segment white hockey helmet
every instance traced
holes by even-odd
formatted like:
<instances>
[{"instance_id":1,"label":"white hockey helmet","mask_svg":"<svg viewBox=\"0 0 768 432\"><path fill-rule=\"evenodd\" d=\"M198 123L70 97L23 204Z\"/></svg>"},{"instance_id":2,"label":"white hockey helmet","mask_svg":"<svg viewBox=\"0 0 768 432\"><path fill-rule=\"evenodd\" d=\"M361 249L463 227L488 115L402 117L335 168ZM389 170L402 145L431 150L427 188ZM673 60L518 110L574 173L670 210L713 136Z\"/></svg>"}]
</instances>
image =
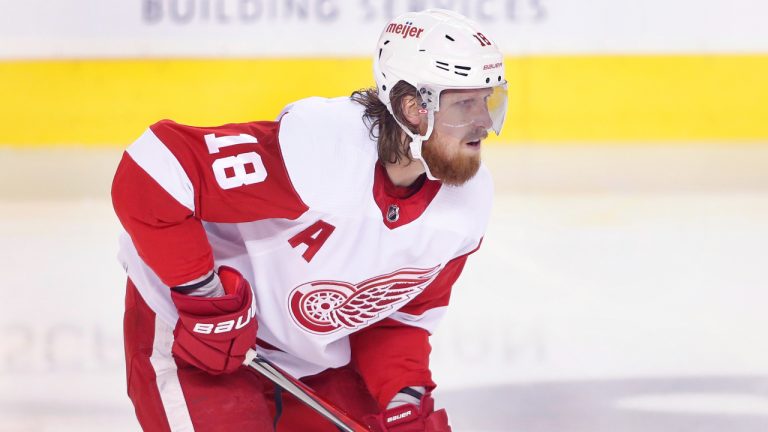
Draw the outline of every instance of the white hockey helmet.
<instances>
[{"instance_id":1,"label":"white hockey helmet","mask_svg":"<svg viewBox=\"0 0 768 432\"><path fill-rule=\"evenodd\" d=\"M493 41L480 31L476 23L457 13L441 9L430 9L420 12L411 12L399 16L386 25L378 41L373 63L379 98L394 117L389 92L401 80L415 87L422 98L422 108L427 110L428 118L427 131L422 135L416 135L396 119L404 131L412 140L410 147L412 157L423 160L421 153L422 142L429 138L434 127L434 112L439 111L440 95L443 90L489 88L494 89L488 101L488 110L492 123L491 129L498 135L502 128L507 106L507 94L502 53ZM428 176L434 179L425 161L424 163Z\"/></svg>"}]
</instances>

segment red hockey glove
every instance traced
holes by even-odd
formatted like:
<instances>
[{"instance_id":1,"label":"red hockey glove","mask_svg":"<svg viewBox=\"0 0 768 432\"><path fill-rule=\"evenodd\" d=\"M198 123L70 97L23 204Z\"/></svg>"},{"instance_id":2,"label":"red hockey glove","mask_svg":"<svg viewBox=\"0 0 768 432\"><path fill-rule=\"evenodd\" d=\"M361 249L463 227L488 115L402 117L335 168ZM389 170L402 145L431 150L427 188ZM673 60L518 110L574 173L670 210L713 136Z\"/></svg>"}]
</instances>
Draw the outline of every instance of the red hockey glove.
<instances>
[{"instance_id":1,"label":"red hockey glove","mask_svg":"<svg viewBox=\"0 0 768 432\"><path fill-rule=\"evenodd\" d=\"M428 392L422 397L419 405L411 404L407 404L388 409L375 416L368 416L364 419L373 432L451 432L446 411L442 409L434 412L434 401Z\"/></svg>"},{"instance_id":2,"label":"red hockey glove","mask_svg":"<svg viewBox=\"0 0 768 432\"><path fill-rule=\"evenodd\" d=\"M255 317L255 305L252 291L248 282L234 269L222 266L217 273L225 293L219 297L196 297L172 291L171 295L180 315L174 333L175 338L172 349L174 355L211 374L230 373L241 367L246 352L254 345L256 340L257 324Z\"/></svg>"}]
</instances>

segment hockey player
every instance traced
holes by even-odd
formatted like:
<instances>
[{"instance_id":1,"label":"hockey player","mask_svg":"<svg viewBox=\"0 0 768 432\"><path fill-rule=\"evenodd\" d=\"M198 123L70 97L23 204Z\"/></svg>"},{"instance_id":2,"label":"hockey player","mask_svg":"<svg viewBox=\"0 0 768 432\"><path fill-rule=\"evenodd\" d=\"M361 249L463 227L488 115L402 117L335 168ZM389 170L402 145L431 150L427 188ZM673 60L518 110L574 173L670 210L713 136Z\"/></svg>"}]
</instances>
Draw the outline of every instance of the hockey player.
<instances>
[{"instance_id":1,"label":"hockey player","mask_svg":"<svg viewBox=\"0 0 768 432\"><path fill-rule=\"evenodd\" d=\"M431 392L436 387L429 370L430 336L448 305L452 286L463 269L467 256L479 247L489 216L492 194L491 176L480 161L481 142L491 130L499 133L507 106L502 54L494 43L465 17L442 9L401 15L384 28L373 56L376 87L336 99L308 98L287 106L277 121L263 121L206 128L186 126L165 119L153 125L125 151L112 185L113 206L127 234L121 237L120 259L128 275L124 328L128 389L140 424L147 431L337 431L336 427L241 364L249 347L313 388L317 393L375 431L450 431L445 410L435 410Z\"/></svg>"}]
</instances>

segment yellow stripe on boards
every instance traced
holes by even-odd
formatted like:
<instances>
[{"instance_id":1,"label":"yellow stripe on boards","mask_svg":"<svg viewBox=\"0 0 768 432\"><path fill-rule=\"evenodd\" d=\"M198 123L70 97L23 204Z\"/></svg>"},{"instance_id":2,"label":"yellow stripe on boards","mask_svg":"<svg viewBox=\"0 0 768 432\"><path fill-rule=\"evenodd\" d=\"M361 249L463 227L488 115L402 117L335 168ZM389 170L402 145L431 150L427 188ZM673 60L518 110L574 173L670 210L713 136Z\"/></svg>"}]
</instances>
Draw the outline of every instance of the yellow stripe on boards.
<instances>
[{"instance_id":1,"label":"yellow stripe on boards","mask_svg":"<svg viewBox=\"0 0 768 432\"><path fill-rule=\"evenodd\" d=\"M350 90L369 85L369 60L101 60L53 61L0 63L0 92L5 102L1 107L0 143L29 145L68 144L100 145L105 144L127 144L140 135L148 125L160 119L169 118L186 124L205 125L274 119L284 105L297 99L313 95L330 96L348 94Z\"/></svg>"},{"instance_id":2,"label":"yellow stripe on boards","mask_svg":"<svg viewBox=\"0 0 768 432\"><path fill-rule=\"evenodd\" d=\"M340 96L373 84L370 60L366 58L346 59L300 59L100 60L0 61L0 144L24 146L68 145L126 145L141 134L148 125L164 117L192 125L215 125L224 123L274 119L284 105L307 96ZM552 142L587 141L591 142L697 140L768 140L768 55L759 55L613 56L549 56L511 57L507 59L507 77L509 81L509 112L500 142Z\"/></svg>"},{"instance_id":3,"label":"yellow stripe on boards","mask_svg":"<svg viewBox=\"0 0 768 432\"><path fill-rule=\"evenodd\" d=\"M524 93L513 97L514 102L506 137L511 140L538 141L612 141L621 140L644 141L693 140L768 140L768 55L713 55L709 56L590 56L521 58L511 62L512 79L511 92L517 87Z\"/></svg>"}]
</instances>

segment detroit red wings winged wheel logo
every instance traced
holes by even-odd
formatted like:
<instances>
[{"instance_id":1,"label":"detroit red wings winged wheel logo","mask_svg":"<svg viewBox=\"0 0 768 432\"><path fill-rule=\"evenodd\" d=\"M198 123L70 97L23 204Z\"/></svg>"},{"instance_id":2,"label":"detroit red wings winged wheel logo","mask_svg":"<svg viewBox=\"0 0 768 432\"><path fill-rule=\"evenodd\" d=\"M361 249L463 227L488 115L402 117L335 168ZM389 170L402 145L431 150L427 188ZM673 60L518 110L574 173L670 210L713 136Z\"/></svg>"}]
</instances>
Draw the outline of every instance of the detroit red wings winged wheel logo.
<instances>
[{"instance_id":1,"label":"detroit red wings winged wheel logo","mask_svg":"<svg viewBox=\"0 0 768 432\"><path fill-rule=\"evenodd\" d=\"M327 280L310 282L294 288L289 297L290 310L294 319L302 328L313 333L324 334L331 333L341 329L353 329L365 326L368 322L419 294L432 282L439 273L440 265L429 269L406 268L384 275L375 277L355 284L344 282Z\"/></svg>"}]
</instances>

